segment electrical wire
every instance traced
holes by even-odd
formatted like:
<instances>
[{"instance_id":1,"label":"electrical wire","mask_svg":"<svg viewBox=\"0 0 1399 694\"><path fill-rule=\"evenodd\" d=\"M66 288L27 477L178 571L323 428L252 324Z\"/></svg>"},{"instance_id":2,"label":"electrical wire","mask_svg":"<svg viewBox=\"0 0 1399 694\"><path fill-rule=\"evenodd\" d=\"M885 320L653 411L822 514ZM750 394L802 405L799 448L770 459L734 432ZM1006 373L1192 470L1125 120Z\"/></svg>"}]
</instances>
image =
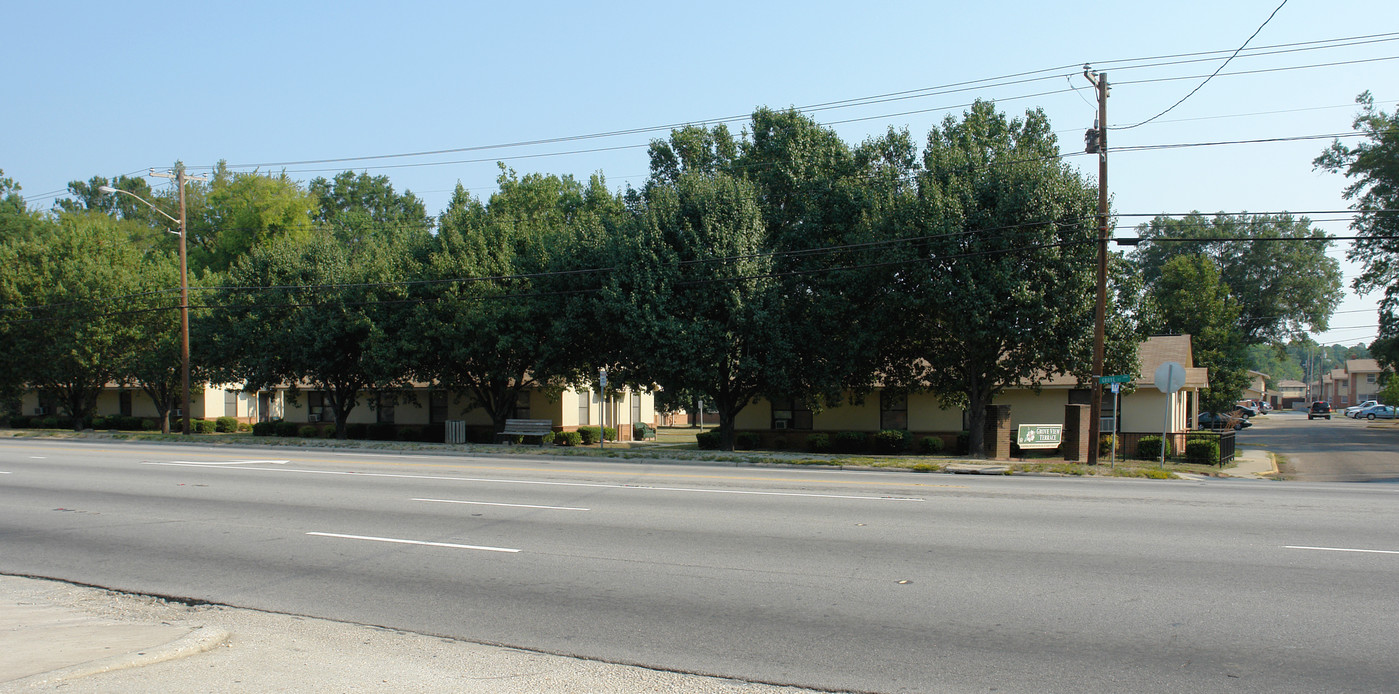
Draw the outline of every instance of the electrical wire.
<instances>
[{"instance_id":1,"label":"electrical wire","mask_svg":"<svg viewBox=\"0 0 1399 694\"><path fill-rule=\"evenodd\" d=\"M1109 127L1108 129L1125 130L1135 128L1148 123L1171 111L1196 93L1208 83L1214 76L1218 75L1229 62L1247 47L1248 43L1252 41L1273 18L1286 4L1288 0L1283 0L1246 41L1207 78L1174 104L1158 114L1136 124L1114 128Z\"/></svg>"}]
</instances>

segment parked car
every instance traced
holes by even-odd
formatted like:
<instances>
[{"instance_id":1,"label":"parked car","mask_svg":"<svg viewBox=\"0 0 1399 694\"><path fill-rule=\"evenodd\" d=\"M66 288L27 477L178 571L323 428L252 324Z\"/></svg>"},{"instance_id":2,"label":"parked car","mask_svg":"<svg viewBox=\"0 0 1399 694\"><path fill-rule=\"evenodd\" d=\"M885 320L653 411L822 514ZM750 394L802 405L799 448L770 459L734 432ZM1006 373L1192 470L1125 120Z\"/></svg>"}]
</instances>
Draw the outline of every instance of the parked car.
<instances>
[{"instance_id":1,"label":"parked car","mask_svg":"<svg viewBox=\"0 0 1399 694\"><path fill-rule=\"evenodd\" d=\"M1354 417L1358 419L1363 418L1368 420L1383 419L1396 419L1396 407L1389 405L1374 405L1358 412Z\"/></svg>"},{"instance_id":2,"label":"parked car","mask_svg":"<svg viewBox=\"0 0 1399 694\"><path fill-rule=\"evenodd\" d=\"M1239 430L1252 426L1251 422L1245 417L1238 416L1234 414L1226 414L1210 412L1203 412L1198 415L1198 429L1222 430L1227 429Z\"/></svg>"},{"instance_id":3,"label":"parked car","mask_svg":"<svg viewBox=\"0 0 1399 694\"><path fill-rule=\"evenodd\" d=\"M1237 410L1247 417L1257 416L1260 410L1250 401L1239 401L1236 405Z\"/></svg>"},{"instance_id":4,"label":"parked car","mask_svg":"<svg viewBox=\"0 0 1399 694\"><path fill-rule=\"evenodd\" d=\"M1331 408L1328 401L1314 401L1311 405L1308 411L1308 419L1323 418L1331 420Z\"/></svg>"},{"instance_id":5,"label":"parked car","mask_svg":"<svg viewBox=\"0 0 1399 694\"><path fill-rule=\"evenodd\" d=\"M1380 404L1375 400L1368 400L1357 405L1349 407L1344 410L1344 414L1349 417L1356 418L1360 412Z\"/></svg>"}]
</instances>

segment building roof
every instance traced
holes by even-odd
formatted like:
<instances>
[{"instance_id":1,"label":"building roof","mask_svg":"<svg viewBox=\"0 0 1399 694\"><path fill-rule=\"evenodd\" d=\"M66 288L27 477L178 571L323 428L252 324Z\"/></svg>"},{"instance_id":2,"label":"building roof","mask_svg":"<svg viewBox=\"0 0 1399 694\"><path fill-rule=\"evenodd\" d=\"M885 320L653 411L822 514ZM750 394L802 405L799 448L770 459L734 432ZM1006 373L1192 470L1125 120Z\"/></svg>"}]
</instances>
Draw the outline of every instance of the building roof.
<instances>
[{"instance_id":1,"label":"building roof","mask_svg":"<svg viewBox=\"0 0 1399 694\"><path fill-rule=\"evenodd\" d=\"M1355 359L1346 361L1345 371L1349 373L1379 373L1383 370L1375 359Z\"/></svg>"},{"instance_id":2,"label":"building roof","mask_svg":"<svg viewBox=\"0 0 1399 694\"><path fill-rule=\"evenodd\" d=\"M1347 380L1347 373L1346 369L1338 368L1332 370L1329 375L1332 380L1338 382Z\"/></svg>"},{"instance_id":3,"label":"building roof","mask_svg":"<svg viewBox=\"0 0 1399 694\"><path fill-rule=\"evenodd\" d=\"M1208 388L1208 369L1194 366L1191 335L1171 335L1169 336L1152 336L1139 345L1138 353L1140 366L1139 374L1135 381L1137 387L1155 387L1155 371L1164 363L1175 362L1185 367L1186 378L1185 386L1189 388Z\"/></svg>"}]
</instances>

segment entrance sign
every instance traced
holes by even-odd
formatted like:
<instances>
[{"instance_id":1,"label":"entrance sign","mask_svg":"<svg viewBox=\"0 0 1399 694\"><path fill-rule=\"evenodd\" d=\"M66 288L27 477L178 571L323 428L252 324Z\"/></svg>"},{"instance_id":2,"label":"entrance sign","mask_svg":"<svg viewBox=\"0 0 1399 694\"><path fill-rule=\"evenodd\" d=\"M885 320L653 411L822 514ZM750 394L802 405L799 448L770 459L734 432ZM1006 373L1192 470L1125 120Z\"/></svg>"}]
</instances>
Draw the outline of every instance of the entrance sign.
<instances>
[{"instance_id":1,"label":"entrance sign","mask_svg":"<svg viewBox=\"0 0 1399 694\"><path fill-rule=\"evenodd\" d=\"M1062 424L1023 424L1018 426L1017 439L1018 446L1023 449L1050 449L1058 447L1062 440Z\"/></svg>"}]
</instances>

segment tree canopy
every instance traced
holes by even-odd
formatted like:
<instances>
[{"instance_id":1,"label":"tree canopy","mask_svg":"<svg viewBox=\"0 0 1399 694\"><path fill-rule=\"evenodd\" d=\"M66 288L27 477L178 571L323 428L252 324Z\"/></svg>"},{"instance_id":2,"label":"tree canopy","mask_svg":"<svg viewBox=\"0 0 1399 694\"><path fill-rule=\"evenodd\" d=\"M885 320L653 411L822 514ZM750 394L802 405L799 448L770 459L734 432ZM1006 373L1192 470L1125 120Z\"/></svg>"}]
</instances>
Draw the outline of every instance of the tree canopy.
<instances>
[{"instance_id":1,"label":"tree canopy","mask_svg":"<svg viewBox=\"0 0 1399 694\"><path fill-rule=\"evenodd\" d=\"M1353 121L1354 129L1365 134L1365 140L1350 147L1337 140L1313 161L1316 168L1343 173L1351 181L1343 191L1356 213L1350 226L1360 238L1352 244L1347 257L1362 264L1363 272L1352 281L1356 292L1384 291L1379 312L1379 336L1371 346L1377 358L1388 366L1399 367L1399 211L1399 137L1399 110L1388 114L1376 109L1373 96L1367 90L1356 99L1362 108Z\"/></svg>"}]
</instances>

